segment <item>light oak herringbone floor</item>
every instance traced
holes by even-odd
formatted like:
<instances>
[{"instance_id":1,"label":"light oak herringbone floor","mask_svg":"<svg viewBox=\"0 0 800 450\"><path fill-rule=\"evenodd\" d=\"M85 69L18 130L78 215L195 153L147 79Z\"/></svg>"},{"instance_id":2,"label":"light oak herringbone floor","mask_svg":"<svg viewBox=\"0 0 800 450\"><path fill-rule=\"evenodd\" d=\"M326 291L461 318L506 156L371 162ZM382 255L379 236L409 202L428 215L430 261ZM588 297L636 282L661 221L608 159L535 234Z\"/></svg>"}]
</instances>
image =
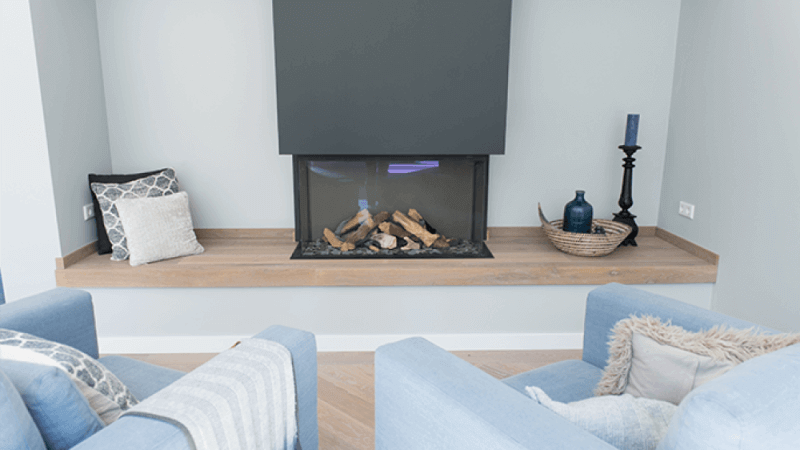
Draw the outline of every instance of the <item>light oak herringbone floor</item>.
<instances>
[{"instance_id":1,"label":"light oak herringbone floor","mask_svg":"<svg viewBox=\"0 0 800 450\"><path fill-rule=\"evenodd\" d=\"M321 450L372 450L374 446L374 378L373 353L368 352L318 353L318 415ZM580 359L581 350L553 350L549 351L486 351L452 352L456 355L497 378L502 378L566 359ZM136 354L127 356L177 370L190 371L211 358L215 354Z\"/></svg>"}]
</instances>

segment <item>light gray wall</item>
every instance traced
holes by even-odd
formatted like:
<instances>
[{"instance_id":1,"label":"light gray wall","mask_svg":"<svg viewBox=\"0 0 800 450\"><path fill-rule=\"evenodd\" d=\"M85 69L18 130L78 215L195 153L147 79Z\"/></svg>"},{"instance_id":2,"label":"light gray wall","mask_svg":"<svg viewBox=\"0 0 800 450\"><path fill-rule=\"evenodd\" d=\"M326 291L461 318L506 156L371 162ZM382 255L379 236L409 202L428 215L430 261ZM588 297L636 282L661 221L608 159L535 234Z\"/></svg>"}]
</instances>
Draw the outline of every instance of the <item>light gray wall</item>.
<instances>
[{"instance_id":1,"label":"light gray wall","mask_svg":"<svg viewBox=\"0 0 800 450\"><path fill-rule=\"evenodd\" d=\"M5 0L0 3L0 59L2 66L0 73L0 193L2 208L2 262L3 283L7 300L12 301L55 286L55 258L60 256L60 244L43 109L37 67L30 7L27 0Z\"/></svg>"},{"instance_id":2,"label":"light gray wall","mask_svg":"<svg viewBox=\"0 0 800 450\"><path fill-rule=\"evenodd\" d=\"M245 228L293 227L290 158L278 156L270 1L152 1L105 0L97 3L98 34L108 122L111 167L117 174L173 166L191 198L197 227ZM623 140L626 113L642 113L635 178L633 211L642 225L656 224L665 147L680 0L645 2L632 0L611 2L542 0L513 2L507 155L491 159L489 224L493 226L536 226L535 205L540 200L549 215L557 217L576 189L585 189L598 217L609 217L619 196L622 152L616 148ZM252 333L271 323L284 323L324 334L417 333L576 333L582 330L583 304L589 286L519 287L172 289L93 289L100 336L233 335ZM710 305L709 285L666 285L646 287L704 307ZM54 189L71 189L67 182L53 175Z\"/></svg>"},{"instance_id":3,"label":"light gray wall","mask_svg":"<svg viewBox=\"0 0 800 450\"><path fill-rule=\"evenodd\" d=\"M149 0L132 2L128 0L97 1L99 34L106 93L113 170L117 173L131 173L173 166L183 190L189 193L195 226L203 228L255 228L294 227L291 158L278 156L276 103L271 2L267 0L254 1L180 0Z\"/></svg>"},{"instance_id":4,"label":"light gray wall","mask_svg":"<svg viewBox=\"0 0 800 450\"><path fill-rule=\"evenodd\" d=\"M271 2L267 0L232 2L213 0L189 1L150 1L108 0L97 3L100 40L114 172L124 173L174 166L184 189L189 192L196 226L205 228L294 227L290 157L278 157ZM648 2L633 0L611 2L542 0L513 2L507 143L506 156L491 158L489 226L537 226L536 203L540 200L549 216L557 217L577 189L585 189L598 217L608 217L619 208L623 153L616 147L623 142L626 113L641 112L640 149L635 174L633 211L641 225L656 225L662 173L680 0Z\"/></svg>"},{"instance_id":5,"label":"light gray wall","mask_svg":"<svg viewBox=\"0 0 800 450\"><path fill-rule=\"evenodd\" d=\"M291 158L278 156L271 5L269 1L149 1L107 0L97 3L98 21L113 168L118 174L174 166L184 189L190 194L196 226L212 228L293 227ZM642 226L656 224L665 148L680 0L652 2L628 1L611 2L542 0L513 2L512 19L507 155L491 159L489 224L493 226L536 226L535 203L540 200L548 213L556 218L577 189L585 189L598 217L610 217L619 198L625 118L628 112L642 113L633 210ZM487 333L581 332L587 286L539 287L423 288L306 288L94 290L100 336L197 335L230 335L254 333L268 323L284 323L324 334ZM702 306L710 305L709 285L652 287Z\"/></svg>"},{"instance_id":6,"label":"light gray wall","mask_svg":"<svg viewBox=\"0 0 800 450\"><path fill-rule=\"evenodd\" d=\"M513 2L506 156L490 158L489 226L538 226L536 203L541 202L545 214L552 220L563 214L563 205L573 198L575 189L586 190L586 198L594 207L595 217L606 218L619 211L623 153L617 147L623 143L627 113L641 113L639 143L643 148L636 153L633 189L634 206L631 210L640 225L656 225L662 176L680 1L603 1L523 0Z\"/></svg>"},{"instance_id":7,"label":"light gray wall","mask_svg":"<svg viewBox=\"0 0 800 450\"><path fill-rule=\"evenodd\" d=\"M740 2L702 0L682 2L671 114L659 226L720 254L719 272L712 303L713 309L782 330L800 331L800 288L796 283L800 268L800 240L797 233L800 220L800 83L800 59L797 52L800 47L800 3L794 1ZM696 204L695 219L689 220L676 214L681 200Z\"/></svg>"},{"instance_id":8,"label":"light gray wall","mask_svg":"<svg viewBox=\"0 0 800 450\"><path fill-rule=\"evenodd\" d=\"M87 179L87 173L109 173L111 169L105 102L101 69L95 4L94 0L72 0L66 1L30 0L40 85L44 115L61 249L61 254L65 255L96 239L96 230L94 220L84 222L82 206L91 202Z\"/></svg>"},{"instance_id":9,"label":"light gray wall","mask_svg":"<svg viewBox=\"0 0 800 450\"><path fill-rule=\"evenodd\" d=\"M383 287L213 288L191 289L88 289L94 300L100 338L156 336L250 336L272 324L292 326L329 336L344 335L471 334L582 333L587 294L594 286L565 286ZM681 300L707 309L710 305L711 284L638 285L642 289Z\"/></svg>"}]
</instances>

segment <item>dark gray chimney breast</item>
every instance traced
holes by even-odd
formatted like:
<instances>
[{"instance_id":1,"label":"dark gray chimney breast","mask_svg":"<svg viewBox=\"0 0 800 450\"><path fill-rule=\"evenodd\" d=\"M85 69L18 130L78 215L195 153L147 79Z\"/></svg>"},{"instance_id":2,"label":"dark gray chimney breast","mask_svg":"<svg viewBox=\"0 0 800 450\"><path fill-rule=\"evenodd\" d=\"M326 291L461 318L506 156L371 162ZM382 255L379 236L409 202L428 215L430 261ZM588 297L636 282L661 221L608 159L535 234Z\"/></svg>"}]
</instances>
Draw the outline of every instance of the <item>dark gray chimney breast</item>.
<instances>
[{"instance_id":1,"label":"dark gray chimney breast","mask_svg":"<svg viewBox=\"0 0 800 450\"><path fill-rule=\"evenodd\" d=\"M484 155L504 153L506 120L511 0L273 0L278 116L280 153L302 155Z\"/></svg>"}]
</instances>

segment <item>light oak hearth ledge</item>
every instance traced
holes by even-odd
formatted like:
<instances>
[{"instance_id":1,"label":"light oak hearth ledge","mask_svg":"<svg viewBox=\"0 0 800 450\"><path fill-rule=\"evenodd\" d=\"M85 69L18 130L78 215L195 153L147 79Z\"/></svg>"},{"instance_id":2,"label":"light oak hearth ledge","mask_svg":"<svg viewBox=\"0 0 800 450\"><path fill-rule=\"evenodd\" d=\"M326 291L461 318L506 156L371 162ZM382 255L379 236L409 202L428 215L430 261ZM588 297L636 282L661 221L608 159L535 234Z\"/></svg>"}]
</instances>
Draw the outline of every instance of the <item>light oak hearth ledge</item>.
<instances>
[{"instance_id":1,"label":"light oak hearth ledge","mask_svg":"<svg viewBox=\"0 0 800 450\"><path fill-rule=\"evenodd\" d=\"M621 247L609 256L592 258L568 255L554 248L539 227L490 228L487 243L495 259L435 259L289 260L296 245L292 229L228 230L197 229L198 239L206 250L203 254L132 267L126 262L112 262L109 255L96 255L93 243L57 260L56 280L58 286L89 288L193 287L342 286L487 285L593 285L614 282L633 284L710 283L716 282L717 255L656 227L642 227L637 238L638 247Z\"/></svg>"}]
</instances>

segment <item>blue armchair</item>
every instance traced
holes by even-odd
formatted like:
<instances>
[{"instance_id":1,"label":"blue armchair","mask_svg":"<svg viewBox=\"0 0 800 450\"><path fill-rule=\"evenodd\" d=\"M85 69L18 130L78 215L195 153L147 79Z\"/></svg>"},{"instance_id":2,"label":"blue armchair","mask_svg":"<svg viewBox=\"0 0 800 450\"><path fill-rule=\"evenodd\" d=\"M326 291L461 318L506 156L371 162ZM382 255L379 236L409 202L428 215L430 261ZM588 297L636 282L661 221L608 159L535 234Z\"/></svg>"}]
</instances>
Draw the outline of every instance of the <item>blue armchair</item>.
<instances>
[{"instance_id":1,"label":"blue armchair","mask_svg":"<svg viewBox=\"0 0 800 450\"><path fill-rule=\"evenodd\" d=\"M554 400L567 403L591 397L607 361L610 331L617 322L632 315L652 315L694 332L722 324L738 329L751 328L754 324L619 284L611 284L594 290L588 295L585 316L583 359L563 361L502 380L498 380L422 338L412 338L380 347L375 354L375 418L377 450L424 449L614 449L611 445L581 429L529 398L525 386L539 386ZM695 389L684 400L670 423L663 449L784 448L786 443L800 443L800 405L800 344L744 362L724 375Z\"/></svg>"},{"instance_id":2,"label":"blue armchair","mask_svg":"<svg viewBox=\"0 0 800 450\"><path fill-rule=\"evenodd\" d=\"M74 347L95 358L99 358L94 313L91 297L87 292L71 289L59 288L41 294L0 306L0 328L24 332ZM317 400L317 367L315 338L313 334L281 326L271 326L254 337L271 340L284 345L291 353L296 383L299 441L304 450L318 449ZM124 416L74 447L79 450L100 449L131 450L160 449L189 449L189 443L180 429L169 423L153 419L136 416ZM140 401L181 377L182 372L153 365L121 356L106 356L98 360L119 378Z\"/></svg>"}]
</instances>

